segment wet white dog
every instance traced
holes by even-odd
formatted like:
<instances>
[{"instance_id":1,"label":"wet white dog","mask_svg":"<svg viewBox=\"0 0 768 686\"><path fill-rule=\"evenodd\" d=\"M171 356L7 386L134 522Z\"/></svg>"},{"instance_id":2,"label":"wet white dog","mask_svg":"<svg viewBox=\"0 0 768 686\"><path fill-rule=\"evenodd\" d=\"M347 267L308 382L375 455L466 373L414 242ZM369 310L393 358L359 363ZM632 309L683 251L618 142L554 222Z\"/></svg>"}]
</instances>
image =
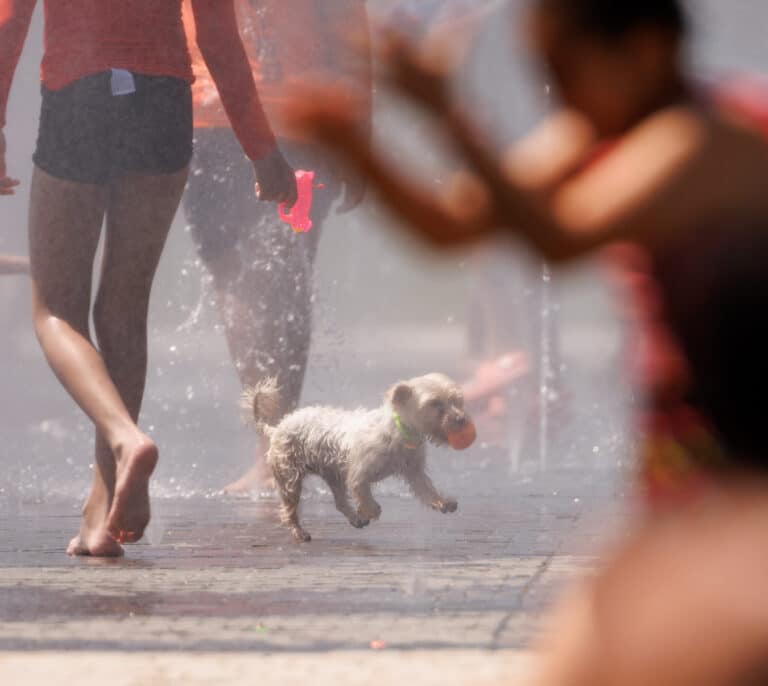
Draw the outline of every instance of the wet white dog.
<instances>
[{"instance_id":1,"label":"wet white dog","mask_svg":"<svg viewBox=\"0 0 768 686\"><path fill-rule=\"evenodd\" d=\"M371 485L392 476L400 476L424 504L443 513L456 512L457 500L439 493L426 473L426 442L441 445L448 443L458 449L467 448L475 439L474 425L465 412L461 388L445 375L431 374L395 384L388 392L381 407L371 410L348 410L319 406L300 409L284 417L274 426L270 424L279 408L279 389L274 380L269 380L248 391L244 397L244 403L255 418L257 426L271 441L266 460L272 469L282 504L281 517L297 541L310 541L311 537L301 526L298 512L303 481L307 475L316 474L326 481L334 496L336 507L354 527L361 528L380 517L381 507L372 496ZM350 502L351 494L355 507Z\"/></svg>"}]
</instances>

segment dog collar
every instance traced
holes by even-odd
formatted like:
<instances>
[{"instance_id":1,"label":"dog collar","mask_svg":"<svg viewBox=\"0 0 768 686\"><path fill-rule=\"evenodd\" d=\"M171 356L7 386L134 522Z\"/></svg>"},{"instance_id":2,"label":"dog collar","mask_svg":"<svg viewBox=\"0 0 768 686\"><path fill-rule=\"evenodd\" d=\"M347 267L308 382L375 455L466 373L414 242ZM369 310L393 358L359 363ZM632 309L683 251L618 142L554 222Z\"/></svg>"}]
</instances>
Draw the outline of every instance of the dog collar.
<instances>
[{"instance_id":1,"label":"dog collar","mask_svg":"<svg viewBox=\"0 0 768 686\"><path fill-rule=\"evenodd\" d=\"M393 420L398 430L406 448L413 450L419 448L423 442L423 437L416 431L411 429L405 425L397 412L393 408Z\"/></svg>"}]
</instances>

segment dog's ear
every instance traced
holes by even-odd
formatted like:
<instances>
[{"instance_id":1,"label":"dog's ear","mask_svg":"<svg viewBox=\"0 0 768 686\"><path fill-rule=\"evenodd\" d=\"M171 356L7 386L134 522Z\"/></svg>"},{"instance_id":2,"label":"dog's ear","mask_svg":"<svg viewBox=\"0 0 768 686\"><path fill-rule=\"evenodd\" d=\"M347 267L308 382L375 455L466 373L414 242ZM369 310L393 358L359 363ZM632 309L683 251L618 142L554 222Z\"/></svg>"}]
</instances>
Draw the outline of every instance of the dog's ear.
<instances>
[{"instance_id":1,"label":"dog's ear","mask_svg":"<svg viewBox=\"0 0 768 686\"><path fill-rule=\"evenodd\" d=\"M405 383L398 383L390 390L389 395L390 400L393 405L401 407L405 405L411 398L413 394L411 387Z\"/></svg>"}]
</instances>

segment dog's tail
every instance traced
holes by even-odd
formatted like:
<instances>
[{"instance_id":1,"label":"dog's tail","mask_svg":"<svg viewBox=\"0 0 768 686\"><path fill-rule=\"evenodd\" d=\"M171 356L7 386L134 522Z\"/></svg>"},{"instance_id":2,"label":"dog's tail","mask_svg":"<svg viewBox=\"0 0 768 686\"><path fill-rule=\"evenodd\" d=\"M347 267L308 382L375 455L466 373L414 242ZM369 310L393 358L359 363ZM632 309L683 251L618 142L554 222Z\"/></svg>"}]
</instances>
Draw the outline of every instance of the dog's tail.
<instances>
[{"instance_id":1,"label":"dog's tail","mask_svg":"<svg viewBox=\"0 0 768 686\"><path fill-rule=\"evenodd\" d=\"M241 406L252 417L258 430L270 438L281 416L281 405L280 390L276 378L270 377L247 389L242 393Z\"/></svg>"}]
</instances>

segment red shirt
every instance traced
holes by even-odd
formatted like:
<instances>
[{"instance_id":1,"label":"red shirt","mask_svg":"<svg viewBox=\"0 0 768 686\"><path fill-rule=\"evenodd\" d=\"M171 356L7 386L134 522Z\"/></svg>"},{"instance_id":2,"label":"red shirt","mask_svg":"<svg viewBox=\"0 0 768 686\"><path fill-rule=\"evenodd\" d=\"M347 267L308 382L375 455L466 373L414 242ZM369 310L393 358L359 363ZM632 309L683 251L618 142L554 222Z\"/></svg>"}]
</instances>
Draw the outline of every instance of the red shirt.
<instances>
[{"instance_id":1,"label":"red shirt","mask_svg":"<svg viewBox=\"0 0 768 686\"><path fill-rule=\"evenodd\" d=\"M194 79L182 18L181 0L45 0L45 53L42 61L41 76L44 85L51 90L59 90L82 77L114 68L122 68L139 74L176 77L192 83ZM260 103L248 60L239 36L232 0L192 0L198 43L220 94L225 110L247 155L253 159L263 158L275 145L274 137ZM6 106L12 79L28 30L36 0L0 0L0 127L5 125Z\"/></svg>"},{"instance_id":2,"label":"red shirt","mask_svg":"<svg viewBox=\"0 0 768 686\"><path fill-rule=\"evenodd\" d=\"M717 105L734 115L740 117L761 131L768 138L768 76L761 74L752 74L737 74L719 79L714 88L713 97Z\"/></svg>"},{"instance_id":3,"label":"red shirt","mask_svg":"<svg viewBox=\"0 0 768 686\"><path fill-rule=\"evenodd\" d=\"M348 113L354 121L367 126L371 107L371 79L369 54L364 46L368 33L368 19L364 0L234 0L241 36L257 85L259 94L274 131L281 136L296 139L297 131L285 122L285 116L295 102L309 93L324 92L339 87L349 94ZM184 20L191 52L195 80L193 88L196 128L229 127L216 89L197 45L190 0L184 0Z\"/></svg>"}]
</instances>

